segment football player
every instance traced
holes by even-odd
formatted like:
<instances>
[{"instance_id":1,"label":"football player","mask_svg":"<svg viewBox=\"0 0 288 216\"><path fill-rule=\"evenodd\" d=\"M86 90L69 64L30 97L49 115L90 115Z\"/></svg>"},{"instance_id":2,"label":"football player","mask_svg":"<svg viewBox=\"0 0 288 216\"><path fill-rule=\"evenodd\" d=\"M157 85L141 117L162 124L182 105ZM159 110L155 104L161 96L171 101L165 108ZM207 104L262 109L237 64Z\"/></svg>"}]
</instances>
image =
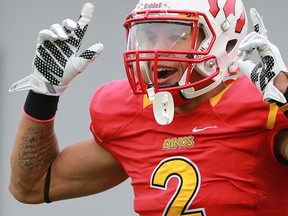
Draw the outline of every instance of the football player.
<instances>
[{"instance_id":1,"label":"football player","mask_svg":"<svg viewBox=\"0 0 288 216\"><path fill-rule=\"evenodd\" d=\"M39 33L32 74L12 85L10 91L30 90L23 108L24 112L16 137L11 159L12 169L10 191L20 202L35 203L49 202L95 194L113 187L130 177L135 195L134 203L135 211L142 216L174 216L187 215L192 216L247 215L287 215L288 183L288 74L278 48L270 42L262 19L254 8L249 11L255 31L247 35L248 18L241 0L141 0L123 22L127 32L127 49L124 53L124 63L127 79L107 83L95 91L90 104L91 121L90 130L94 137L76 142L60 151L54 131L54 120L59 98L73 79L100 54L103 48L101 43L92 46L81 54L77 52L93 13L93 6L90 2L83 6L79 20L75 22L69 19ZM253 53L259 54L259 62L253 62L251 58Z\"/></svg>"}]
</instances>

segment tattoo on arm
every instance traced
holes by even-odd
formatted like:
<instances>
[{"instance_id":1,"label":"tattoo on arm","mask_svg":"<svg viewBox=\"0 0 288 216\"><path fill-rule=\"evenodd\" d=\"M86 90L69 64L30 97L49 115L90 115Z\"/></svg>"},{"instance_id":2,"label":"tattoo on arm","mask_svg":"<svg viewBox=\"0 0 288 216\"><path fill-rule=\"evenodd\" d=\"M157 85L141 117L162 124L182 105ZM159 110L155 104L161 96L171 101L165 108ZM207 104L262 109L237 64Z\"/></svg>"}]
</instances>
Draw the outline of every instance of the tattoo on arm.
<instances>
[{"instance_id":1,"label":"tattoo on arm","mask_svg":"<svg viewBox=\"0 0 288 216\"><path fill-rule=\"evenodd\" d=\"M18 164L23 170L33 173L39 171L43 167L47 168L52 162L58 154L58 150L56 138L52 128L42 127L44 128L28 128L24 134L21 138L19 157Z\"/></svg>"}]
</instances>

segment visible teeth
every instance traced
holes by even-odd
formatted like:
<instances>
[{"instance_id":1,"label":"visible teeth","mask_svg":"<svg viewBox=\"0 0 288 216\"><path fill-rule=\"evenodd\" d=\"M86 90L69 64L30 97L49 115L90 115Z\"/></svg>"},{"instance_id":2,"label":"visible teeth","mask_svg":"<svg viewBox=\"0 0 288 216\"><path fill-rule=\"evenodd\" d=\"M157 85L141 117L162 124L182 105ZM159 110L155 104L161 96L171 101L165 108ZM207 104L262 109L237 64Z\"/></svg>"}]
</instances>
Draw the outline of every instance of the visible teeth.
<instances>
[{"instance_id":1,"label":"visible teeth","mask_svg":"<svg viewBox=\"0 0 288 216\"><path fill-rule=\"evenodd\" d=\"M171 70L171 72L175 70L171 68L158 68L158 72L170 72Z\"/></svg>"},{"instance_id":2,"label":"visible teeth","mask_svg":"<svg viewBox=\"0 0 288 216\"><path fill-rule=\"evenodd\" d=\"M158 78L161 79L165 79L170 76L175 72L176 72L176 69L175 68L171 68L161 67L163 68L158 68Z\"/></svg>"}]
</instances>

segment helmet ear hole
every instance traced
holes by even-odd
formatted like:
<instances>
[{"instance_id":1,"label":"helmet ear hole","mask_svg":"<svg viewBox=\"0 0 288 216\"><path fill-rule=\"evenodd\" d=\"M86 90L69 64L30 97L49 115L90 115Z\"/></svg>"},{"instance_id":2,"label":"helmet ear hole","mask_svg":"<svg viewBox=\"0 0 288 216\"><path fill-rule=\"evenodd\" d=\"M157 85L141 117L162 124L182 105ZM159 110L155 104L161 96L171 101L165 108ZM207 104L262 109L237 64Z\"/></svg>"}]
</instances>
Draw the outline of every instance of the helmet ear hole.
<instances>
[{"instance_id":1,"label":"helmet ear hole","mask_svg":"<svg viewBox=\"0 0 288 216\"><path fill-rule=\"evenodd\" d=\"M234 48L237 43L237 39L233 39L229 41L228 42L226 46L226 52L229 54Z\"/></svg>"}]
</instances>

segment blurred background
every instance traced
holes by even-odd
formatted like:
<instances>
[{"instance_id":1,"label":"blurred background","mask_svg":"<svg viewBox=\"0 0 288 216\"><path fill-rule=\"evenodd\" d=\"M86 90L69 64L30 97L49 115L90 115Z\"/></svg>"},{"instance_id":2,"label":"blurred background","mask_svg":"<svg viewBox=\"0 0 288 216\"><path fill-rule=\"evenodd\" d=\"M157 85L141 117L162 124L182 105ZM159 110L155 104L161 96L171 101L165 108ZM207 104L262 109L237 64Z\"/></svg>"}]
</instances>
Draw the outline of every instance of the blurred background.
<instances>
[{"instance_id":1,"label":"blurred background","mask_svg":"<svg viewBox=\"0 0 288 216\"><path fill-rule=\"evenodd\" d=\"M99 215L103 216L118 215L124 216L136 215L133 210L133 194L129 179L119 186L104 193L88 197L56 202L51 204L29 205L20 203L13 198L8 189L10 170L10 156L15 135L22 112L22 108L27 92L11 94L8 90L12 83L28 75L31 71L32 58L34 57L36 43L38 32L54 23L58 23L67 18L77 19L82 6L86 1L53 0L4 1L0 2L0 18L1 22L0 45L0 139L0 216L16 216L20 214L26 216L61 216L65 215L72 216L86 216ZM91 96L96 89L108 81L125 77L122 54L125 49L125 32L122 25L126 16L135 6L136 0L124 0L106 1L90 0L95 6L94 18L91 23L82 46L83 50L98 42L102 42L105 47L101 55L86 69L85 73L77 77L72 83L60 100L55 126L58 133L58 138L61 149L76 140L91 136L89 129L89 104ZM251 0L243 0L247 10L254 6L263 17L270 39L280 50L284 60L288 66L288 17L287 12L288 4L286 0L267 1Z\"/></svg>"}]
</instances>

